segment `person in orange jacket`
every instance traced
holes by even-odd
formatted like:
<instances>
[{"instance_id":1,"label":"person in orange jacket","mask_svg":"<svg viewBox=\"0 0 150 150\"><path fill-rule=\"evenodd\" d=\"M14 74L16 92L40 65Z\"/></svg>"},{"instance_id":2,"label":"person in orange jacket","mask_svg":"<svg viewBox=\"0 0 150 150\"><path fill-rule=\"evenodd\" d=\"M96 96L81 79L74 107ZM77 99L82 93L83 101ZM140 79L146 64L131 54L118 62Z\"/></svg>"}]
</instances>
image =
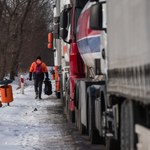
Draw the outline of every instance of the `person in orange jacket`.
<instances>
[{"instance_id":1,"label":"person in orange jacket","mask_svg":"<svg viewBox=\"0 0 150 150\"><path fill-rule=\"evenodd\" d=\"M30 67L29 74L29 80L32 80L32 76L33 76L34 82L35 96L36 94L35 99L40 98L38 99L43 99L41 98L42 90L42 86L44 78L44 75L46 75L46 79L48 80L49 79L47 66L46 65L43 61L42 63L42 60L40 56L38 56L35 61L35 62L32 63Z\"/></svg>"}]
</instances>

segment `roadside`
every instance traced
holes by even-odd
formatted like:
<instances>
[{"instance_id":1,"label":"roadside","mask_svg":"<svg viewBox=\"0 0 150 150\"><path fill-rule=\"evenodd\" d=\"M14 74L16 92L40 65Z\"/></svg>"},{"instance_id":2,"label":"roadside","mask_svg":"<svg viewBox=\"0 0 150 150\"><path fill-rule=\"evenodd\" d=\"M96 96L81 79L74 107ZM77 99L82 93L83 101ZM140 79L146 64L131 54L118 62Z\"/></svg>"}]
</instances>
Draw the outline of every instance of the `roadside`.
<instances>
[{"instance_id":1,"label":"roadside","mask_svg":"<svg viewBox=\"0 0 150 150\"><path fill-rule=\"evenodd\" d=\"M0 150L85 150L89 149L92 150L96 150L100 149L100 145L91 145L89 141L87 136L82 136L76 128L74 124L67 122L65 115L63 113L62 103L60 99L56 99L55 95L47 96L43 94L43 100L34 100L34 90L31 81L25 89L25 94L21 94L20 89L16 90L17 84L14 83L13 85L14 101L8 107L7 104L3 104L3 106L0 110ZM104 150L102 146L101 150Z\"/></svg>"}]
</instances>

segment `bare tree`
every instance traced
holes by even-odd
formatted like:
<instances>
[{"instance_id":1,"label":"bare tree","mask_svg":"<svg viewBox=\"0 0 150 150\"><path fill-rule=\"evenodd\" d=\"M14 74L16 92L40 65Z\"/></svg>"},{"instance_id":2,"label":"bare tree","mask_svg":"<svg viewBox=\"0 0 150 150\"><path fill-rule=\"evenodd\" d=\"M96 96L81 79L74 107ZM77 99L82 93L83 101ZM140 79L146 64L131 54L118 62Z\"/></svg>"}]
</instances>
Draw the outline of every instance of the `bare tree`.
<instances>
[{"instance_id":1,"label":"bare tree","mask_svg":"<svg viewBox=\"0 0 150 150\"><path fill-rule=\"evenodd\" d=\"M20 64L23 60L23 54L24 54L30 57L36 54L36 51L33 51L32 49L40 47L40 38L36 39L36 37L44 37L40 35L47 35L47 33L46 33L49 22L52 22L52 8L50 5L49 0L0 0L0 29L1 27L0 34L0 81L4 77L6 73L10 73L10 78L14 80L14 76L18 73L18 71ZM30 63L30 59L27 59L23 61L26 63L26 62ZM26 71L27 67L23 69Z\"/></svg>"},{"instance_id":2,"label":"bare tree","mask_svg":"<svg viewBox=\"0 0 150 150\"><path fill-rule=\"evenodd\" d=\"M0 12L1 17L0 15L0 29L1 27L0 34L0 79L3 79L4 76L6 71L5 72L6 64L6 50L8 46L8 42L9 38L8 34L9 32L9 26L11 21L9 17L9 11L7 11L7 7L5 7L6 5L5 6L5 2L6 1L2 0L0 2L1 11Z\"/></svg>"},{"instance_id":3,"label":"bare tree","mask_svg":"<svg viewBox=\"0 0 150 150\"><path fill-rule=\"evenodd\" d=\"M10 70L10 79L14 79L14 75L15 76L18 69L18 66L19 62L18 62L21 49L22 49L23 39L24 33L23 31L24 25L26 18L31 6L31 0L29 0L25 2L23 0L24 4L25 5L21 5L19 8L19 11L22 7L24 11L22 11L22 15L20 12L18 12L21 17L20 18L17 25L16 25L14 38L15 38L18 40L14 42L14 46L17 42L17 49L16 47L15 52L12 58L12 64ZM15 19L19 18L17 17L15 18L13 19Z\"/></svg>"},{"instance_id":4,"label":"bare tree","mask_svg":"<svg viewBox=\"0 0 150 150\"><path fill-rule=\"evenodd\" d=\"M34 60L37 55L41 55L45 62L50 65L53 65L53 52L50 52L47 48L47 36L49 24L52 23L52 13L53 13L51 4L50 6L49 3L49 1L40 1L40 3L37 2L33 4L31 10L28 14L28 18L26 19L24 31L25 31L26 36L24 36L24 41L21 53L19 60L20 64L18 69L21 70L28 70L29 68L30 63Z\"/></svg>"}]
</instances>

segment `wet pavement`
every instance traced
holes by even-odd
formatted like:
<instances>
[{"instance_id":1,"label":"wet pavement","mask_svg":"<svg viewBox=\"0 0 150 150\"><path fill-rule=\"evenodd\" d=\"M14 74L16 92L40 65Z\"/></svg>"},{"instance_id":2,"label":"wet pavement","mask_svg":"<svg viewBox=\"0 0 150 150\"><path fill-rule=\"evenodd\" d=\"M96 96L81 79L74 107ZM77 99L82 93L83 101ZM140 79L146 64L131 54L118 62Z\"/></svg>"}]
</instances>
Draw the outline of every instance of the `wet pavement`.
<instances>
[{"instance_id":1,"label":"wet pavement","mask_svg":"<svg viewBox=\"0 0 150 150\"><path fill-rule=\"evenodd\" d=\"M81 135L73 123L67 121L66 117L63 113L63 109L61 100L56 98L54 95L50 96L44 96L42 100L35 100L33 97L33 87L28 87L26 90L24 95L21 96L19 92L15 94L15 100L8 106L4 104L2 108L0 108L0 150L104 150L104 146L96 145L91 145L89 140L87 136Z\"/></svg>"}]
</instances>

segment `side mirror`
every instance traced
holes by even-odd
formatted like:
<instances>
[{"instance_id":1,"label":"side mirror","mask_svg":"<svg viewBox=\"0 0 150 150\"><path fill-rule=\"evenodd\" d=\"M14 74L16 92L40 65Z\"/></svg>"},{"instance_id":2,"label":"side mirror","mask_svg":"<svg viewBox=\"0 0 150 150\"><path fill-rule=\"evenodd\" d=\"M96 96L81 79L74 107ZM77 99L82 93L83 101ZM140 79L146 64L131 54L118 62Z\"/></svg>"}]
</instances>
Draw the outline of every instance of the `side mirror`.
<instances>
[{"instance_id":1,"label":"side mirror","mask_svg":"<svg viewBox=\"0 0 150 150\"><path fill-rule=\"evenodd\" d=\"M89 0L77 0L74 2L74 6L77 8L79 8L83 9L83 8L88 1Z\"/></svg>"},{"instance_id":2,"label":"side mirror","mask_svg":"<svg viewBox=\"0 0 150 150\"><path fill-rule=\"evenodd\" d=\"M63 29L60 29L60 37L64 40L67 38L68 32L65 28L61 28Z\"/></svg>"},{"instance_id":3,"label":"side mirror","mask_svg":"<svg viewBox=\"0 0 150 150\"><path fill-rule=\"evenodd\" d=\"M98 0L90 0L90 2L96 2L100 0Z\"/></svg>"},{"instance_id":4,"label":"side mirror","mask_svg":"<svg viewBox=\"0 0 150 150\"><path fill-rule=\"evenodd\" d=\"M59 34L60 38L61 38L65 41L63 42L69 43L69 41L66 41L67 35L68 37L69 23L70 25L69 19L71 7L70 4L66 4L68 5L65 5L63 10L60 15L60 36Z\"/></svg>"},{"instance_id":5,"label":"side mirror","mask_svg":"<svg viewBox=\"0 0 150 150\"><path fill-rule=\"evenodd\" d=\"M66 28L68 23L68 16L67 11L63 10L60 15L60 28Z\"/></svg>"},{"instance_id":6,"label":"side mirror","mask_svg":"<svg viewBox=\"0 0 150 150\"><path fill-rule=\"evenodd\" d=\"M100 2L102 3L97 3L91 6L90 11L90 28L96 30L106 30L106 28L104 26L104 19L107 19L103 17L105 16L103 15L105 15L103 10L104 8L104 6L105 2Z\"/></svg>"},{"instance_id":7,"label":"side mirror","mask_svg":"<svg viewBox=\"0 0 150 150\"><path fill-rule=\"evenodd\" d=\"M48 33L48 49L53 49L53 34L52 33Z\"/></svg>"}]
</instances>

